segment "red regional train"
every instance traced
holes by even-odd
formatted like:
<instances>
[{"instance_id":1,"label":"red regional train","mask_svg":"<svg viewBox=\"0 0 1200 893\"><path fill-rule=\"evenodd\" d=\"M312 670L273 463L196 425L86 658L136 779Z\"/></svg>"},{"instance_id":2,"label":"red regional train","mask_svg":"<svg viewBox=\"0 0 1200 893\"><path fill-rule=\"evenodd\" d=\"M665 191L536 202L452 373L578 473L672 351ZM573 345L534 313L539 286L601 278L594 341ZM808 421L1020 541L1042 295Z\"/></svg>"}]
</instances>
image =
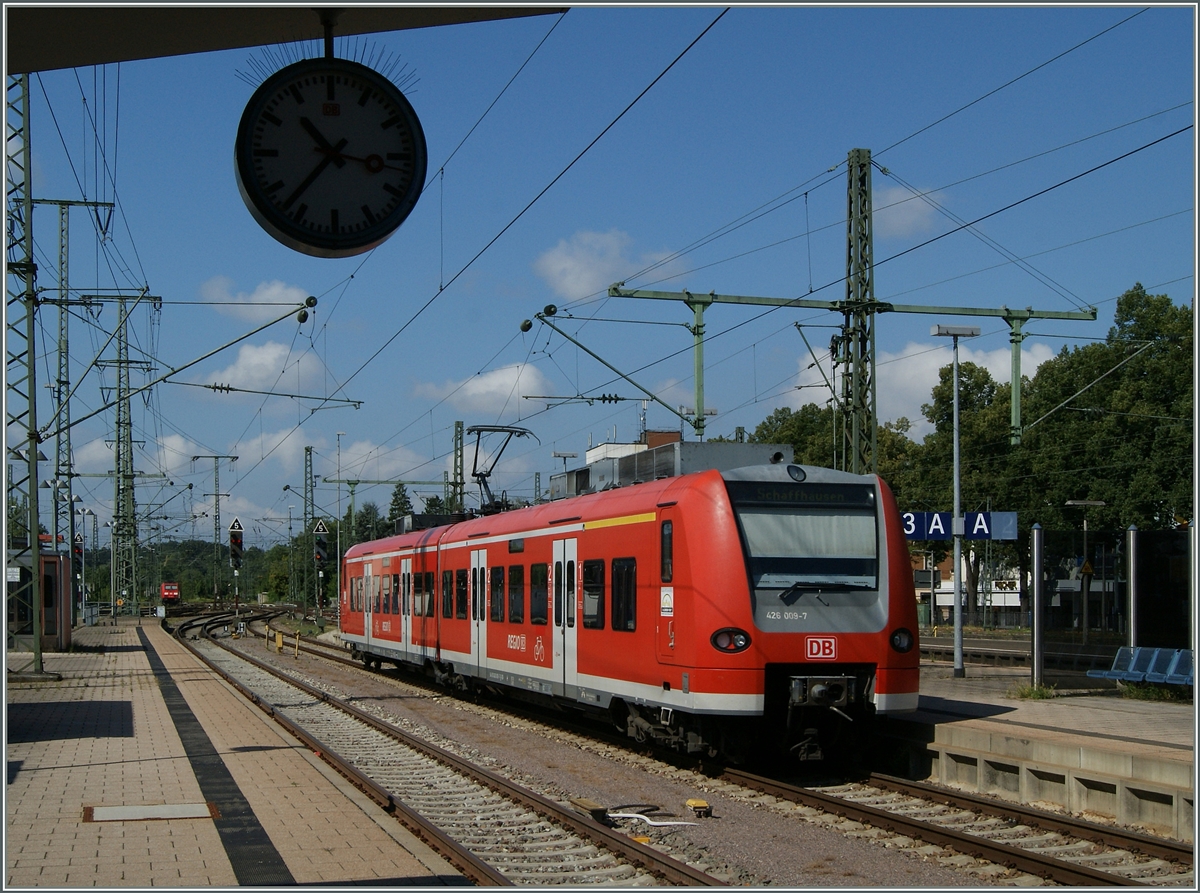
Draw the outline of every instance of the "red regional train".
<instances>
[{"instance_id":1,"label":"red regional train","mask_svg":"<svg viewBox=\"0 0 1200 893\"><path fill-rule=\"evenodd\" d=\"M630 736L680 749L740 759L764 743L808 760L844 755L866 740L872 716L910 712L917 708L919 668L915 598L908 548L894 496L881 479L791 463L697 472L555 501L354 545L345 554L340 595L340 633L346 647L367 666L388 661L417 668L449 686L553 699L559 705L605 715Z\"/></svg>"},{"instance_id":2,"label":"red regional train","mask_svg":"<svg viewBox=\"0 0 1200 893\"><path fill-rule=\"evenodd\" d=\"M160 594L163 605L168 606L176 606L180 604L180 593L179 584L174 582L162 582L160 589Z\"/></svg>"}]
</instances>

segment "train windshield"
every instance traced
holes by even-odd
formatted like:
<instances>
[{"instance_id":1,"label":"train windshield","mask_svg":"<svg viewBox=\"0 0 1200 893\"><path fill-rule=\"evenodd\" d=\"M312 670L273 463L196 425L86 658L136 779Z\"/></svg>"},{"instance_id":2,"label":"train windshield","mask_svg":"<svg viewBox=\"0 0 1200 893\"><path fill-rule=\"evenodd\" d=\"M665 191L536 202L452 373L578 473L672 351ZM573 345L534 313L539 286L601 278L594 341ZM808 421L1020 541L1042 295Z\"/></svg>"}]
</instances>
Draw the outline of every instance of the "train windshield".
<instances>
[{"instance_id":1,"label":"train windshield","mask_svg":"<svg viewBox=\"0 0 1200 893\"><path fill-rule=\"evenodd\" d=\"M776 603L791 606L810 597L823 602L842 593L874 591L878 588L879 565L875 491L872 486L859 484L777 483L730 481L728 487L740 530L752 585L760 600L777 590Z\"/></svg>"}]
</instances>

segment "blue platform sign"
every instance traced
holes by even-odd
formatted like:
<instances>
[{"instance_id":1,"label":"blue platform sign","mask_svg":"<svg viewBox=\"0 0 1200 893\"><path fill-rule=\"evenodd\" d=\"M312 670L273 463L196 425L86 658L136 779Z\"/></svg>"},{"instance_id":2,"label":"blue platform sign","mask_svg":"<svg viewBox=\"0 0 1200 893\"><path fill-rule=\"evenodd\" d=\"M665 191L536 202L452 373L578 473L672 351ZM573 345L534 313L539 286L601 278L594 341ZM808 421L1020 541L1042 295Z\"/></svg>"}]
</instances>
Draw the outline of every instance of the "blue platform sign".
<instances>
[{"instance_id":1,"label":"blue platform sign","mask_svg":"<svg viewBox=\"0 0 1200 893\"><path fill-rule=\"evenodd\" d=\"M1017 512L970 512L964 514L964 540L1015 540L1017 536ZM952 512L903 512L902 517L906 538L910 540L948 540L953 537Z\"/></svg>"}]
</instances>

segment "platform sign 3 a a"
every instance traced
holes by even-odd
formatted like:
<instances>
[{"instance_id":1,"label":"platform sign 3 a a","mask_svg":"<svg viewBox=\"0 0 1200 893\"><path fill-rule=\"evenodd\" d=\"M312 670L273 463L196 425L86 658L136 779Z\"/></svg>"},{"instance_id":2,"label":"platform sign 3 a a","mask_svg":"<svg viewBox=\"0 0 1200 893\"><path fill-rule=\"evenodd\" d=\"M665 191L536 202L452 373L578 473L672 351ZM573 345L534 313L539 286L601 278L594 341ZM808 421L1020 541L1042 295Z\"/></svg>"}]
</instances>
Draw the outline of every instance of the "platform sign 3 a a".
<instances>
[{"instance_id":1,"label":"platform sign 3 a a","mask_svg":"<svg viewBox=\"0 0 1200 893\"><path fill-rule=\"evenodd\" d=\"M1015 540L1017 536L1017 512L969 512L964 514L963 537L968 540ZM948 540L952 538L952 512L903 512L902 517L906 538L910 540Z\"/></svg>"}]
</instances>

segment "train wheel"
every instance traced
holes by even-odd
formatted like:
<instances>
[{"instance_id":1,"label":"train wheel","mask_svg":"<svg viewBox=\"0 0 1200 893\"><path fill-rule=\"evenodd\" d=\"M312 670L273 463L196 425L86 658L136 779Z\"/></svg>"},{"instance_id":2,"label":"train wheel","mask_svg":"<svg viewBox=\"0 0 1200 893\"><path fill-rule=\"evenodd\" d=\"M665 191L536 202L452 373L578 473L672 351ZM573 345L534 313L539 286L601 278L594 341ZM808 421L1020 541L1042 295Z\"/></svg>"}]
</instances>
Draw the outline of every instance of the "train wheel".
<instances>
[{"instance_id":1,"label":"train wheel","mask_svg":"<svg viewBox=\"0 0 1200 893\"><path fill-rule=\"evenodd\" d=\"M367 653L363 652L360 656L365 669L370 669L371 665L371 656Z\"/></svg>"}]
</instances>

